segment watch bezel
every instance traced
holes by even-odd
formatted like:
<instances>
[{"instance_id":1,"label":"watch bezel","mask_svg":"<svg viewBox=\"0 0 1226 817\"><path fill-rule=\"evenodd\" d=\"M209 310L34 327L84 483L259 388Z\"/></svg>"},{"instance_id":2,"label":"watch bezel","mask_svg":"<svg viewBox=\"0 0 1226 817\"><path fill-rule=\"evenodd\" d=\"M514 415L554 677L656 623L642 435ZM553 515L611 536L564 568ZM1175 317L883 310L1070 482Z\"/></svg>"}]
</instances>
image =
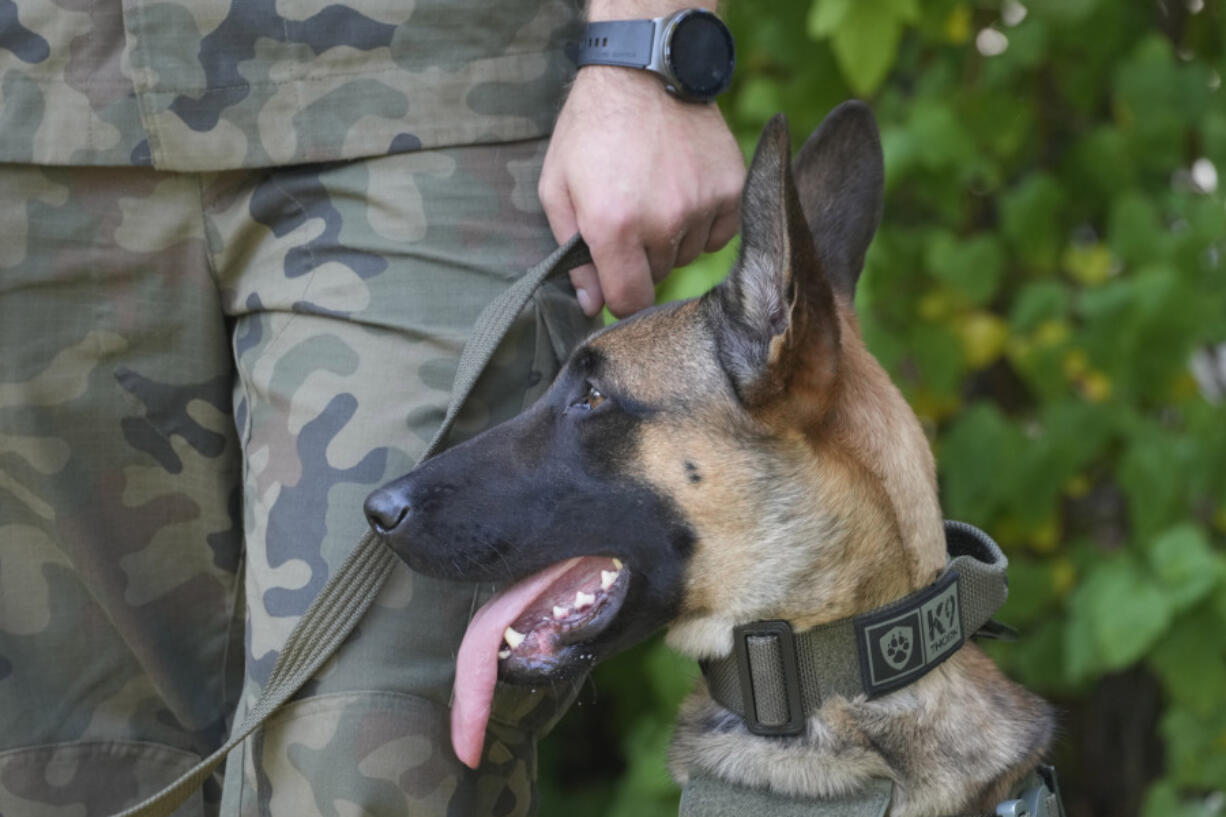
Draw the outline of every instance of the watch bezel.
<instances>
[{"instance_id":1,"label":"watch bezel","mask_svg":"<svg viewBox=\"0 0 1226 817\"><path fill-rule=\"evenodd\" d=\"M691 8L679 11L662 19L658 30L657 41L661 46L657 56L655 68L662 74L670 91L682 98L693 101L708 102L713 101L730 87L735 65L735 42L726 24L715 14L704 9ZM707 93L700 93L686 86L678 77L673 67L672 56L672 48L675 34L680 23L695 16L707 17L716 22L727 42L729 54L727 69L722 81L716 89Z\"/></svg>"}]
</instances>

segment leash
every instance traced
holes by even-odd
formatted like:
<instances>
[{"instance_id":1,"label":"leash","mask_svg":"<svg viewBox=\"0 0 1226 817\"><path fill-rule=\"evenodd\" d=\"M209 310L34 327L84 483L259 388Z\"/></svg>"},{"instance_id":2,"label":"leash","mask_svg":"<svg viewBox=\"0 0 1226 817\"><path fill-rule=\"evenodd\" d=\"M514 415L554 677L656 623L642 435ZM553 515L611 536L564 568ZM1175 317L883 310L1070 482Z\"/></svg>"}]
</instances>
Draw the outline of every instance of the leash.
<instances>
[{"instance_id":1,"label":"leash","mask_svg":"<svg viewBox=\"0 0 1226 817\"><path fill-rule=\"evenodd\" d=\"M397 557L369 530L320 592L286 640L259 700L252 706L243 723L233 730L225 744L157 793L113 817L167 817L216 770L226 756L304 685L338 648L362 618L395 565ZM443 421L418 461L418 465L441 449L461 408L510 327L540 285L551 276L590 262L590 252L578 233L517 280L481 311L458 363L451 399Z\"/></svg>"},{"instance_id":2,"label":"leash","mask_svg":"<svg viewBox=\"0 0 1226 817\"><path fill-rule=\"evenodd\" d=\"M883 778L872 778L864 788L843 798L823 800L785 796L765 790L739 786L712 778L699 777L689 780L683 790L678 817L743 817L748 814L763 817L884 817L893 799L894 782ZM998 804L990 815L962 815L958 817L1065 817L1055 772L1051 766L1040 765L1030 772L1015 788L1009 798Z\"/></svg>"}]
</instances>

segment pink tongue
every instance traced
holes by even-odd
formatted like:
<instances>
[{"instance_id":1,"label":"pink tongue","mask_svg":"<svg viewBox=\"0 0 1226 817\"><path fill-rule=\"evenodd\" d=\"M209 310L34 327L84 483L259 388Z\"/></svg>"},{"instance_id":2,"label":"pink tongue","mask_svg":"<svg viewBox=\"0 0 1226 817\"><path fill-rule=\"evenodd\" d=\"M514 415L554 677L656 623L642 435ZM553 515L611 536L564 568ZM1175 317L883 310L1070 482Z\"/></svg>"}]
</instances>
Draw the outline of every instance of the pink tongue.
<instances>
[{"instance_id":1,"label":"pink tongue","mask_svg":"<svg viewBox=\"0 0 1226 817\"><path fill-rule=\"evenodd\" d=\"M479 764L497 676L498 663L497 654L501 646L504 632L545 589L581 559L577 557L553 565L506 588L479 609L469 624L457 654L451 718L451 731L453 747L458 758L468 767L476 769Z\"/></svg>"}]
</instances>

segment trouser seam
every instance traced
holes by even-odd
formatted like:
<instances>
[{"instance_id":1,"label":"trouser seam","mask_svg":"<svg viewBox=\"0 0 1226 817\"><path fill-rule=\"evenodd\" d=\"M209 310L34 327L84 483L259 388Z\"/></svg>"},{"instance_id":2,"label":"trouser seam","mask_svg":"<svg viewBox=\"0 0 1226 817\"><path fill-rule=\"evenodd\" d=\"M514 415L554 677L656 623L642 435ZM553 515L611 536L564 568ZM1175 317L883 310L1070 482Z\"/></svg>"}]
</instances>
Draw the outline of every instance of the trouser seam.
<instances>
[{"instance_id":1,"label":"trouser seam","mask_svg":"<svg viewBox=\"0 0 1226 817\"><path fill-rule=\"evenodd\" d=\"M220 681L221 709L224 714L224 734L228 736L234 725L242 694L246 652L245 637L240 638L238 650L233 648L236 627L240 635L245 633L246 533L243 529L241 544L226 621L225 640L220 667ZM238 371L238 363L234 340L234 327L231 319L227 319L227 337L232 368L231 397L231 421L235 423L235 438L240 469L231 491L238 491L239 497L237 524L244 528L244 487L246 483L247 459L245 455L250 429L250 396ZM206 173L190 174L196 184L198 210L202 239L202 254L205 267L216 291L219 307L225 312L222 278L214 256L220 240L208 219L205 189L206 185ZM248 407L245 428L238 428L236 407L233 397L236 381ZM244 668L243 674L239 676L237 689L231 689L229 671L235 655ZM223 789L226 763L222 763L215 774L220 776ZM226 761L232 761L235 755L232 750Z\"/></svg>"}]
</instances>

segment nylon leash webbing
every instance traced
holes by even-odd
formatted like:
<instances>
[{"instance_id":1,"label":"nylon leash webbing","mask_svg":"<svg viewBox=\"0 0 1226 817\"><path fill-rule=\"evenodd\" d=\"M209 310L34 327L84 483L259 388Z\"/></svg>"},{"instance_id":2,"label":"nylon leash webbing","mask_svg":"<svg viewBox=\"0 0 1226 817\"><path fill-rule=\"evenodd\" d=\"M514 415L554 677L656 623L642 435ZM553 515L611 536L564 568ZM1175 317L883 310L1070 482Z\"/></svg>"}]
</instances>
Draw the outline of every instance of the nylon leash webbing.
<instances>
[{"instance_id":1,"label":"nylon leash webbing","mask_svg":"<svg viewBox=\"0 0 1226 817\"><path fill-rule=\"evenodd\" d=\"M243 723L233 731L225 744L157 793L113 817L167 817L211 775L228 754L305 684L339 647L364 615L395 564L395 555L371 532L366 533L338 570L324 586L286 640L259 700L253 705ZM462 351L453 386L452 396L444 420L417 463L429 458L442 446L459 412L510 327L540 285L550 276L590 262L590 252L577 233L487 305L475 322L473 332Z\"/></svg>"}]
</instances>

